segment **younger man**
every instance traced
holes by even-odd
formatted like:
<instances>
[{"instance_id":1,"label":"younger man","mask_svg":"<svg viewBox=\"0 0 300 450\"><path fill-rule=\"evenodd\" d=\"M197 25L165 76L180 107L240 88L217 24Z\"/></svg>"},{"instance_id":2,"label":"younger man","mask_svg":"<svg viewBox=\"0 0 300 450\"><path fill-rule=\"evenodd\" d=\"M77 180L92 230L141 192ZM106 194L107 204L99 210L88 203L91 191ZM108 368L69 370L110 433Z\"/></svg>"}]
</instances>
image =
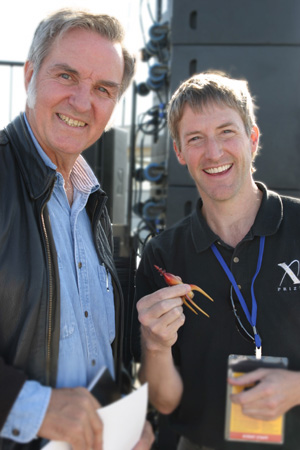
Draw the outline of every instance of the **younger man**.
<instances>
[{"instance_id":1,"label":"younger man","mask_svg":"<svg viewBox=\"0 0 300 450\"><path fill-rule=\"evenodd\" d=\"M256 124L253 102L246 81L234 80L224 74L201 73L182 83L171 99L168 114L168 123L179 163L187 167L198 189L200 197L195 210L191 215L150 241L144 253L137 274L137 306L141 328L142 354L140 379L149 382L151 403L163 414L169 414L172 427L181 436L179 449L244 449L253 449L253 444L235 443L224 440L225 401L227 382L227 362L229 354L260 355L288 357L290 369L258 369L229 382L235 384L258 383L254 387L235 396L232 401L241 404L243 413L253 418L269 420L286 413L285 449L298 450L300 439L300 356L298 341L300 337L300 279L299 275L300 247L300 200L280 196L253 179L253 162L259 147L259 130ZM214 303L195 291L194 300L210 317L200 314L196 315L183 304L181 297L191 290L186 283L198 285L213 299ZM154 265L182 278L183 284L167 287ZM240 305L236 291L242 293L249 315ZM233 281L225 273L224 266L229 268ZM262 444L256 444L255 450L266 447ZM236 328L237 314L240 322ZM268 449L279 447L269 445Z\"/></svg>"}]
</instances>

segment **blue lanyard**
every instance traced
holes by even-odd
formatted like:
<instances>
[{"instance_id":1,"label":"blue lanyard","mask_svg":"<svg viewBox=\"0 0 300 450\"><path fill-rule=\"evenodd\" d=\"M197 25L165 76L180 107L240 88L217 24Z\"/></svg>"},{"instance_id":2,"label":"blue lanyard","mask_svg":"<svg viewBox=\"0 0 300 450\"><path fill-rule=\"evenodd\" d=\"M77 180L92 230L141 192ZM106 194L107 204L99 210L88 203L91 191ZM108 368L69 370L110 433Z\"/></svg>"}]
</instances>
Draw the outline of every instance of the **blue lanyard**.
<instances>
[{"instance_id":1,"label":"blue lanyard","mask_svg":"<svg viewBox=\"0 0 300 450\"><path fill-rule=\"evenodd\" d=\"M257 276L261 268L264 249L265 239L265 235L260 238L259 254L256 271L253 277L251 285L252 309L251 316L248 308L246 303L238 287L233 275L219 251L213 243L211 247L215 255L220 263L231 283L235 291L240 303L247 318L253 330L254 334L255 344L258 349L261 348L261 339L256 329L257 311L257 304L254 292L254 283Z\"/></svg>"}]
</instances>

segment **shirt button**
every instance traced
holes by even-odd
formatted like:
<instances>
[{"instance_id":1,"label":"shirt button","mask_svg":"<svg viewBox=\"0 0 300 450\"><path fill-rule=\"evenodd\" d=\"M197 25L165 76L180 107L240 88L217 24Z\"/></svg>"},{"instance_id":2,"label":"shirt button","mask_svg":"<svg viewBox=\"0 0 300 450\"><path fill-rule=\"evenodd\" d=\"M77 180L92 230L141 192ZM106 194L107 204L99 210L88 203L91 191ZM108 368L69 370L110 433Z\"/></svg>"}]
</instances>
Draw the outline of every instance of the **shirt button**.
<instances>
[{"instance_id":1,"label":"shirt button","mask_svg":"<svg viewBox=\"0 0 300 450\"><path fill-rule=\"evenodd\" d=\"M238 263L239 262L239 258L238 257L234 257L233 260L234 263Z\"/></svg>"},{"instance_id":2,"label":"shirt button","mask_svg":"<svg viewBox=\"0 0 300 450\"><path fill-rule=\"evenodd\" d=\"M84 313L85 317L88 317L88 311L85 311Z\"/></svg>"},{"instance_id":3,"label":"shirt button","mask_svg":"<svg viewBox=\"0 0 300 450\"><path fill-rule=\"evenodd\" d=\"M242 288L241 285L238 285L239 290L243 289Z\"/></svg>"},{"instance_id":4,"label":"shirt button","mask_svg":"<svg viewBox=\"0 0 300 450\"><path fill-rule=\"evenodd\" d=\"M80 261L78 264L78 268L81 269L82 267L82 263Z\"/></svg>"},{"instance_id":5,"label":"shirt button","mask_svg":"<svg viewBox=\"0 0 300 450\"><path fill-rule=\"evenodd\" d=\"M95 366L96 362L97 361L93 359L91 363L92 363L92 366Z\"/></svg>"},{"instance_id":6,"label":"shirt button","mask_svg":"<svg viewBox=\"0 0 300 450\"><path fill-rule=\"evenodd\" d=\"M20 435L20 431L17 429L13 429L12 432L13 436L19 436Z\"/></svg>"}]
</instances>

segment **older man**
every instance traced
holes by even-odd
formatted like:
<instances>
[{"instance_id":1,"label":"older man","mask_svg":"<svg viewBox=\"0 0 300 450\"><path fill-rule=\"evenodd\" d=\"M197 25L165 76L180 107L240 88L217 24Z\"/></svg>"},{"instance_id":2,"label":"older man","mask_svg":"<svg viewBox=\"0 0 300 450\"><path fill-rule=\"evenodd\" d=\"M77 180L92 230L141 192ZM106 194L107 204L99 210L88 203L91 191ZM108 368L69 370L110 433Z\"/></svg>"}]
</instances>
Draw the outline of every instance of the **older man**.
<instances>
[{"instance_id":1,"label":"older man","mask_svg":"<svg viewBox=\"0 0 300 450\"><path fill-rule=\"evenodd\" d=\"M142 352L141 379L149 382L150 400L161 413L170 415L171 426L180 437L179 450L208 449L253 449L246 432L239 443L224 439L228 355L247 357L259 366L265 361L264 357L276 357L283 368L261 368L229 381L230 385L255 386L232 396L232 401L241 406L244 427L247 417L267 421L277 418L286 413L285 449L298 450L300 440L300 354L298 348L300 333L300 288L299 271L300 249L300 200L280 196L253 179L253 162L259 146L259 130L256 124L253 102L246 81L236 80L219 73L201 73L182 83L171 99L168 114L169 126L179 164L187 166L201 196L194 212L180 222L151 240L144 252L137 276L137 307L141 324ZM200 286L215 302L196 292L193 301L210 317L199 311L185 295L191 291L191 283ZM167 277L167 281L177 285L167 287L155 266L182 279ZM255 449L266 448L257 438ZM273 437L270 432L268 448L279 448L271 444ZM289 370L284 369L285 357L289 359Z\"/></svg>"},{"instance_id":2,"label":"older man","mask_svg":"<svg viewBox=\"0 0 300 450\"><path fill-rule=\"evenodd\" d=\"M105 205L106 197L92 171L80 154L102 135L121 96L128 86L134 73L134 59L123 45L123 30L119 22L113 17L72 10L61 10L42 21L36 30L25 66L25 83L27 94L26 110L0 133L0 299L0 444L1 448L39 448L41 441L35 437L67 441L77 450L102 448L102 424L95 410L101 405L85 388L102 367L107 367L119 386L121 381L123 317L123 298L112 257L112 230ZM148 428L137 449L149 449L153 437Z\"/></svg>"}]
</instances>

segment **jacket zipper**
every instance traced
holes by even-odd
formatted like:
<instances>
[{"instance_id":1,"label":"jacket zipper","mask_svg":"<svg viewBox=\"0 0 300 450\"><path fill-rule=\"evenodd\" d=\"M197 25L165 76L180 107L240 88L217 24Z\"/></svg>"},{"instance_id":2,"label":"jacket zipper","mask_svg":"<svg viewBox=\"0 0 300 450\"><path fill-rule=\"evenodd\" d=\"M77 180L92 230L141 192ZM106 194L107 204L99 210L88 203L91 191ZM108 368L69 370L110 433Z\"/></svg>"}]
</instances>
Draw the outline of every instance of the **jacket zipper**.
<instances>
[{"instance_id":1,"label":"jacket zipper","mask_svg":"<svg viewBox=\"0 0 300 450\"><path fill-rule=\"evenodd\" d=\"M45 206L50 198L52 194L54 187L55 181L54 181L48 197L42 207L41 212L41 219L43 231L45 239L48 266L49 276L49 304L48 302L49 307L48 312L49 310L48 323L48 331L46 347L46 381L47 385L50 385L50 377L51 379L50 370L51 349L52 329L53 303L53 282L51 258L50 245L48 236L47 229L44 217L44 212Z\"/></svg>"},{"instance_id":2,"label":"jacket zipper","mask_svg":"<svg viewBox=\"0 0 300 450\"><path fill-rule=\"evenodd\" d=\"M42 210L41 216L43 228L46 244L47 259L48 263L49 277L49 310L48 331L47 342L46 365L46 382L48 386L50 383L50 352L52 332L52 322L53 300L53 296L52 273L51 261L50 246L49 241L43 214Z\"/></svg>"}]
</instances>

